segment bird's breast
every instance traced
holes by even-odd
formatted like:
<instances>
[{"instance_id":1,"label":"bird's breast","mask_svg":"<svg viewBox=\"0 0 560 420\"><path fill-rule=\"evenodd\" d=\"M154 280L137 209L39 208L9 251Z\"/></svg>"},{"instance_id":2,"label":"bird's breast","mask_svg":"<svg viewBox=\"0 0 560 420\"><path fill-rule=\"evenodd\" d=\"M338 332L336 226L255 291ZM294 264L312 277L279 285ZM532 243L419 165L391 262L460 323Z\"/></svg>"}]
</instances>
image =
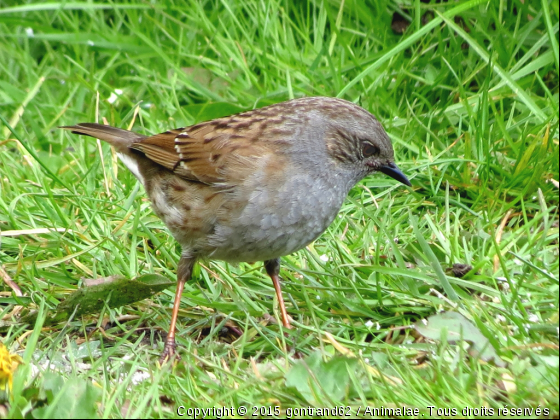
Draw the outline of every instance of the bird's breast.
<instances>
[{"instance_id":1,"label":"bird's breast","mask_svg":"<svg viewBox=\"0 0 560 420\"><path fill-rule=\"evenodd\" d=\"M336 216L347 194L347 183L334 182L326 176L314 177L306 173L283 173L277 177L257 172L233 188L222 188L182 179L168 171L158 171L145 176L145 186L155 211L185 250L199 257L235 262L264 261L292 253L304 247L321 235Z\"/></svg>"},{"instance_id":2,"label":"bird's breast","mask_svg":"<svg viewBox=\"0 0 560 420\"><path fill-rule=\"evenodd\" d=\"M219 215L216 229L209 242L213 248L209 257L233 262L267 260L289 254L303 248L323 233L330 224L338 212L347 193L343 186L329 185L305 174L293 174L284 182L275 181L271 183L261 182L257 184L251 183L233 194L233 197L247 197L242 210L234 217L228 217L228 213Z\"/></svg>"}]
</instances>

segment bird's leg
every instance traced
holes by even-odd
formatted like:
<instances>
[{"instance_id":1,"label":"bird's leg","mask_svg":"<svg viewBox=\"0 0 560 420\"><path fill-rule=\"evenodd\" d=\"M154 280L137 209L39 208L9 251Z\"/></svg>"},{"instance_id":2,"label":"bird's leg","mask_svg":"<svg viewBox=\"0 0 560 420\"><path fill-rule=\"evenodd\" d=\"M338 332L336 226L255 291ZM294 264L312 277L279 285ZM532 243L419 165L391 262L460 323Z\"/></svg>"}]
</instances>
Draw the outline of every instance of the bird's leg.
<instances>
[{"instance_id":1,"label":"bird's leg","mask_svg":"<svg viewBox=\"0 0 560 420\"><path fill-rule=\"evenodd\" d=\"M279 276L280 266L280 257L275 259L264 261L264 265L267 273L272 280L276 293L278 300L281 313L283 326L287 329L292 329L289 321L282 294L280 280Z\"/></svg>"},{"instance_id":2,"label":"bird's leg","mask_svg":"<svg viewBox=\"0 0 560 420\"><path fill-rule=\"evenodd\" d=\"M177 276L177 287L173 306L170 327L166 340L163 352L160 358L160 363L163 364L175 354L176 347L175 334L177 320L181 297L186 281L191 279L193 267L195 262L195 258L186 255L182 255L178 265Z\"/></svg>"}]
</instances>

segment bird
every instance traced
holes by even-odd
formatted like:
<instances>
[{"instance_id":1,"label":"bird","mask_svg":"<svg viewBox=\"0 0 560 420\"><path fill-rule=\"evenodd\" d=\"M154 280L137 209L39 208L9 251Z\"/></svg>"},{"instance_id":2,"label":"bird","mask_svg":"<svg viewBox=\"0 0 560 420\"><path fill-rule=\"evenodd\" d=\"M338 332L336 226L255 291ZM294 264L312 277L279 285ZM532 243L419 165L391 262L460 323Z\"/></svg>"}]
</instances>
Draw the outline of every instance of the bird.
<instances>
[{"instance_id":1,"label":"bird","mask_svg":"<svg viewBox=\"0 0 560 420\"><path fill-rule=\"evenodd\" d=\"M108 142L125 165L144 186L155 213L160 217L182 249L177 268L177 284L169 330L160 359L163 363L177 354L175 335L180 299L186 282L191 278L195 262L200 259L220 260L230 263L261 261L275 288L283 327L290 330L291 325L282 294L280 276L280 257L296 252L318 238L334 220L351 188L365 177L375 172L381 172L408 186L410 182L396 164L391 140L382 125L374 115L354 103L338 98L318 96L300 98L148 136L98 123L81 123L60 128Z\"/></svg>"}]
</instances>

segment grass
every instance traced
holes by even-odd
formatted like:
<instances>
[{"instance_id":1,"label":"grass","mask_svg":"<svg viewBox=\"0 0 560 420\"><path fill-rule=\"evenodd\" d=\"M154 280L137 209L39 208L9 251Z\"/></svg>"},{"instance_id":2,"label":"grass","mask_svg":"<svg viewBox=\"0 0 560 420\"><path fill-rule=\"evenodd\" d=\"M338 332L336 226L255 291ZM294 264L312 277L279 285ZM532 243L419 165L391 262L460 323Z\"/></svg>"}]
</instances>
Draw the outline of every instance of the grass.
<instances>
[{"instance_id":1,"label":"grass","mask_svg":"<svg viewBox=\"0 0 560 420\"><path fill-rule=\"evenodd\" d=\"M0 253L4 282L0 298L3 319L0 332L7 349L23 356L10 392L0 397L1 417L175 417L178 410L247 406L247 418L255 412L278 416L312 416L300 407L349 407L350 415L371 417L366 407L419 409L403 416L480 417L482 410L543 409L542 417L558 417L558 245L559 113L558 2L482 1L443 2L397 1L293 2L272 0L237 2L212 0L196 2L30 2L22 4L0 0ZM278 317L273 287L259 264L231 266L217 261L202 262L183 294L178 336L182 362L161 368L156 364L169 321L173 288L136 303L51 323L57 305L90 278L156 273L174 280L180 250L151 210L144 191L107 145L65 133L56 126L101 120L149 134L293 98L314 95L339 96L358 103L379 117L392 139L399 166L411 177L413 189L407 189L382 176L371 176L353 188L334 223L315 243L283 260L284 295L296 329L286 334L273 319ZM409 326L441 311L458 311L481 331L504 363L475 356L465 343L454 344L443 328L437 340L426 339ZM403 34L393 32L390 21L397 10L407 23ZM458 262L474 268L460 279L447 270ZM32 324L21 322L29 311L38 312ZM9 287L8 277L20 286L21 297Z\"/></svg>"}]
</instances>

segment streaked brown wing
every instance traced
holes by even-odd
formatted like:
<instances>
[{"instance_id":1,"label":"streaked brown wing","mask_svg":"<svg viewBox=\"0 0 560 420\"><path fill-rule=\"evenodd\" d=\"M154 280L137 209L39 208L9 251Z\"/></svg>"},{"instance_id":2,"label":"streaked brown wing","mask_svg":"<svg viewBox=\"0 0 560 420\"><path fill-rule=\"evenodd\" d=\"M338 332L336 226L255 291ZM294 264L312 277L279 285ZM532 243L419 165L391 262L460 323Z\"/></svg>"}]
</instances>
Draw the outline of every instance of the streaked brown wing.
<instances>
[{"instance_id":1,"label":"streaked brown wing","mask_svg":"<svg viewBox=\"0 0 560 420\"><path fill-rule=\"evenodd\" d=\"M254 158L265 156L271 153L270 144L259 140L266 126L262 124L264 118L252 118L248 115L241 114L236 116L223 118L206 122L189 127L176 129L152 136L133 144L131 148L141 151L150 159L180 176L187 179L208 184L237 184L247 176L254 169L258 160Z\"/></svg>"}]
</instances>

